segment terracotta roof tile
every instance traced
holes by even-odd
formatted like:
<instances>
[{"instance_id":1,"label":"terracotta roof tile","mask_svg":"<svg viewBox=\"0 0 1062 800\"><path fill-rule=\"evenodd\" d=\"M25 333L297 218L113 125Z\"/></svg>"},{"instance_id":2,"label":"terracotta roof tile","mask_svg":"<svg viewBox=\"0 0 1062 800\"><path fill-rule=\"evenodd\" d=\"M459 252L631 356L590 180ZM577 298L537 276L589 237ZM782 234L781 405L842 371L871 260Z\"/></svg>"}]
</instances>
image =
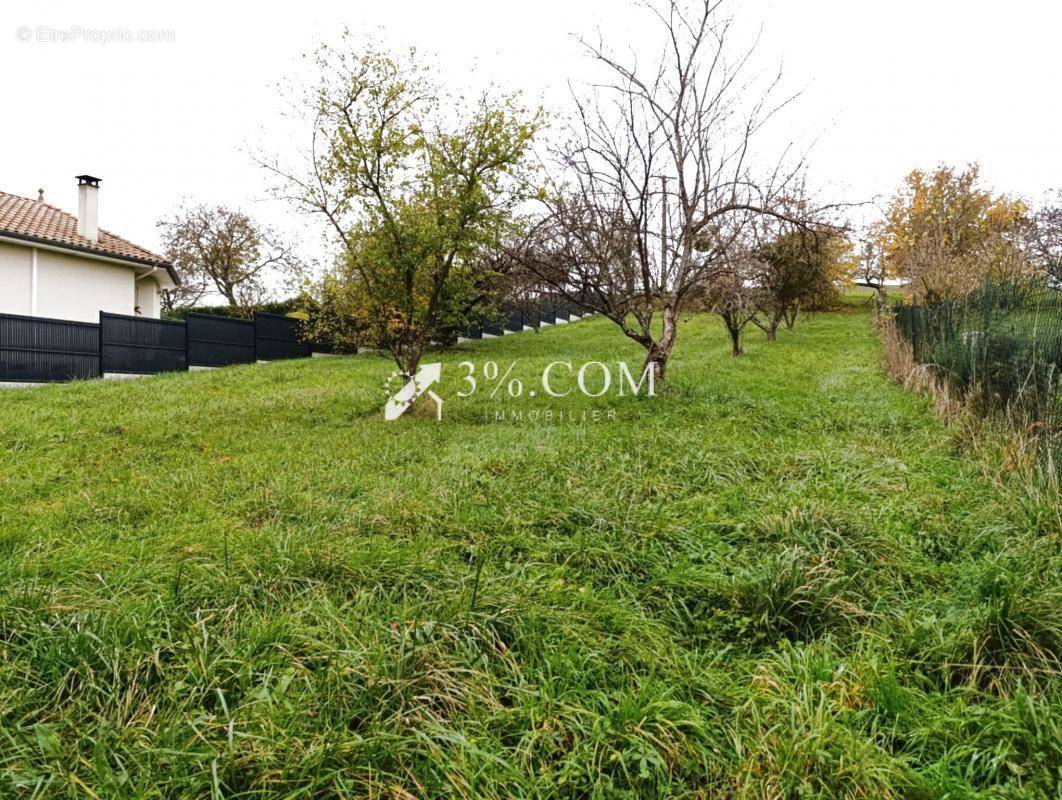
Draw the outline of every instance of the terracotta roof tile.
<instances>
[{"instance_id":1,"label":"terracotta roof tile","mask_svg":"<svg viewBox=\"0 0 1062 800\"><path fill-rule=\"evenodd\" d=\"M94 252L111 257L166 267L172 271L172 267L165 258L100 228L97 243L77 234L77 216L42 201L33 200L0 191L0 235L7 234L16 237L27 237L78 250Z\"/></svg>"}]
</instances>

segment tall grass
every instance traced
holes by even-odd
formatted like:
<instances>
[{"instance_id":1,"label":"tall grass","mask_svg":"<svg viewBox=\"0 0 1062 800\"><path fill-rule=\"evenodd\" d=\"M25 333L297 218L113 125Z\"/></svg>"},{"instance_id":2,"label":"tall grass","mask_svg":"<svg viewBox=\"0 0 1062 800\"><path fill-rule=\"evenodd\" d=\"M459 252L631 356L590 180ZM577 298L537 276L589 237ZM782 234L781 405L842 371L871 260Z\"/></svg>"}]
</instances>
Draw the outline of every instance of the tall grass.
<instances>
[{"instance_id":1,"label":"tall grass","mask_svg":"<svg viewBox=\"0 0 1062 800\"><path fill-rule=\"evenodd\" d=\"M530 388L549 361L641 359L608 323L594 321L473 344L444 357L444 422L425 414L385 424L380 389L391 368L383 359L364 357L292 362L111 384L99 382L4 394L0 405L0 796L16 798L704 798L1055 797L1062 778L1060 651L1062 564L1058 503L995 478L989 451L969 452L923 398L889 381L867 313L818 314L771 344L751 338L746 359L729 359L725 334L708 316L685 320L667 386L657 398L566 399L566 412L612 407L610 422L497 422L494 411L541 408L541 398L458 397L463 360L517 362L512 374Z\"/></svg>"},{"instance_id":2,"label":"tall grass","mask_svg":"<svg viewBox=\"0 0 1062 800\"><path fill-rule=\"evenodd\" d=\"M1010 421L1025 443L1035 443L1047 475L1057 483L1058 456L1062 449L1062 292L1041 277L997 283L986 278L982 288L962 298L945 300L931 305L897 305L886 336L899 337L907 348L892 342L893 349L907 351L916 366L899 365L899 371L911 375L931 373L935 395L949 392L982 416L1000 415Z\"/></svg>"}]
</instances>

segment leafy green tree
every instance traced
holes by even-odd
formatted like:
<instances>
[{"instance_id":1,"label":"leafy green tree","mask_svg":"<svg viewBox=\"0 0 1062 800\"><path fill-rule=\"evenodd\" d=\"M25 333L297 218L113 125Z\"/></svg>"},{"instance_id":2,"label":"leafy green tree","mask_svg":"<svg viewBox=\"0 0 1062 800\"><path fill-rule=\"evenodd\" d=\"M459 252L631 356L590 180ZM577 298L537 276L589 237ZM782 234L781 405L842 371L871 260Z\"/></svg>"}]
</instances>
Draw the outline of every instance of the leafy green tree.
<instances>
[{"instance_id":1,"label":"leafy green tree","mask_svg":"<svg viewBox=\"0 0 1062 800\"><path fill-rule=\"evenodd\" d=\"M317 58L321 81L304 100L312 121L312 139L306 162L299 171L284 169L276 162L264 164L282 179L281 193L302 208L326 219L339 250L333 271L321 288L333 313L357 318L366 336L376 345L389 351L403 373L412 376L428 344L461 328L490 298L499 278L490 252L515 229L514 209L533 193L532 140L542 123L542 114L522 107L516 96L483 96L473 103L446 96L411 52L400 57L372 48L356 49L348 35L341 49L322 47Z\"/></svg>"}]
</instances>

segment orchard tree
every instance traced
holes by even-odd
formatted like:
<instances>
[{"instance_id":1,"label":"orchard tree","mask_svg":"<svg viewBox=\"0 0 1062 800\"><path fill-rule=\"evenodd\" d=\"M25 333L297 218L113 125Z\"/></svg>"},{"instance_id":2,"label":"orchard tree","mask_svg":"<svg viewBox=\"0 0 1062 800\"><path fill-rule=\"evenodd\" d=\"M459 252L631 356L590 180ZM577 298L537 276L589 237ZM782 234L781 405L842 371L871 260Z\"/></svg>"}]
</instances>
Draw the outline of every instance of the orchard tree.
<instances>
[{"instance_id":1,"label":"orchard tree","mask_svg":"<svg viewBox=\"0 0 1062 800\"><path fill-rule=\"evenodd\" d=\"M500 240L514 231L513 210L533 192L532 140L541 125L541 113L525 110L514 96L483 96L471 103L446 96L414 54L394 55L373 47L357 47L349 34L340 48L322 47L316 59L321 78L302 101L312 129L304 164L290 169L273 160L263 162L279 179L278 194L325 220L337 250L336 263L327 283L328 305L337 313L359 318L374 342L391 354L403 375L412 377L427 346L442 331L459 330L491 294L497 282L497 263L491 256Z\"/></svg>"},{"instance_id":2,"label":"orchard tree","mask_svg":"<svg viewBox=\"0 0 1062 800\"><path fill-rule=\"evenodd\" d=\"M743 355L742 334L745 327L756 319L760 298L758 289L753 283L751 277L755 272L756 266L752 254L746 252L729 258L727 265L717 270L696 289L694 294L696 306L719 316L731 341L731 356L736 357Z\"/></svg>"},{"instance_id":3,"label":"orchard tree","mask_svg":"<svg viewBox=\"0 0 1062 800\"><path fill-rule=\"evenodd\" d=\"M730 252L762 215L789 217L782 202L803 169L800 162L783 167L786 149L770 160L758 142L764 126L792 97L776 97L780 75L762 82L747 70L752 49L732 46L731 23L718 0L663 0L644 5L648 29L659 35L657 57L639 60L598 40L582 43L603 76L575 98L576 121L568 143L556 155L562 173L546 200L547 212L517 249L520 258L558 292L613 321L623 333L646 349L645 364L662 380L678 333L680 312L690 295L724 271Z\"/></svg>"},{"instance_id":4,"label":"orchard tree","mask_svg":"<svg viewBox=\"0 0 1062 800\"><path fill-rule=\"evenodd\" d=\"M842 231L835 227L817 226L810 228L786 228L754 250L750 282L755 286L757 295L757 311L751 321L765 332L768 340L776 339L778 326L783 323L791 330L801 309L823 310L836 302L839 283L846 281L852 268L851 245Z\"/></svg>"},{"instance_id":5,"label":"orchard tree","mask_svg":"<svg viewBox=\"0 0 1062 800\"><path fill-rule=\"evenodd\" d=\"M1025 248L1029 224L1027 207L1019 200L995 194L980 184L978 165L972 164L960 172L942 165L930 174L916 169L908 175L902 188L890 202L879 241L885 271L907 279L914 298L929 303L963 296L980 285L985 278L1016 278L1029 272L1031 267Z\"/></svg>"},{"instance_id":6,"label":"orchard tree","mask_svg":"<svg viewBox=\"0 0 1062 800\"><path fill-rule=\"evenodd\" d=\"M887 293L885 287L886 280L897 277L892 271L889 262L884 258L881 243L883 239L881 223L875 223L859 242L858 251L855 255L851 277L854 283L871 289L875 292L876 310L876 317L880 321L888 305Z\"/></svg>"},{"instance_id":7,"label":"orchard tree","mask_svg":"<svg viewBox=\"0 0 1062 800\"><path fill-rule=\"evenodd\" d=\"M287 277L301 267L290 246L285 243L269 228L254 221L243 212L222 206L209 206L200 204L183 207L157 224L162 237L164 250L168 258L180 272L189 289L185 294L171 298L171 302L193 304L211 290L221 294L232 307L247 310L266 299L269 292L267 280L271 277Z\"/></svg>"},{"instance_id":8,"label":"orchard tree","mask_svg":"<svg viewBox=\"0 0 1062 800\"><path fill-rule=\"evenodd\" d=\"M165 313L171 314L178 311L196 306L209 291L210 285L205 275L201 270L182 270L181 277L181 284L173 287L159 290L160 309Z\"/></svg>"},{"instance_id":9,"label":"orchard tree","mask_svg":"<svg viewBox=\"0 0 1062 800\"><path fill-rule=\"evenodd\" d=\"M1058 193L1053 204L1047 204L1035 213L1031 230L1031 251L1033 260L1037 267L1056 284L1062 284L1062 193Z\"/></svg>"}]
</instances>

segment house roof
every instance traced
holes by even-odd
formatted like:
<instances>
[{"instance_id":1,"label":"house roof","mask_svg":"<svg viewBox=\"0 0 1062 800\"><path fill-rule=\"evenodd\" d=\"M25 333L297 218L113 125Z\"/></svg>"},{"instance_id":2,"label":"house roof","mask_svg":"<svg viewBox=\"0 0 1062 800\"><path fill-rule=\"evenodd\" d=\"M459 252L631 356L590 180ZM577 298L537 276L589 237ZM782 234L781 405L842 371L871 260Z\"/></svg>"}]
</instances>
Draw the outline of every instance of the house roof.
<instances>
[{"instance_id":1,"label":"house roof","mask_svg":"<svg viewBox=\"0 0 1062 800\"><path fill-rule=\"evenodd\" d=\"M0 236L55 246L81 253L126 261L136 265L165 268L176 284L178 279L171 263L163 257L100 228L96 242L77 234L77 216L40 200L34 200L0 191Z\"/></svg>"}]
</instances>

